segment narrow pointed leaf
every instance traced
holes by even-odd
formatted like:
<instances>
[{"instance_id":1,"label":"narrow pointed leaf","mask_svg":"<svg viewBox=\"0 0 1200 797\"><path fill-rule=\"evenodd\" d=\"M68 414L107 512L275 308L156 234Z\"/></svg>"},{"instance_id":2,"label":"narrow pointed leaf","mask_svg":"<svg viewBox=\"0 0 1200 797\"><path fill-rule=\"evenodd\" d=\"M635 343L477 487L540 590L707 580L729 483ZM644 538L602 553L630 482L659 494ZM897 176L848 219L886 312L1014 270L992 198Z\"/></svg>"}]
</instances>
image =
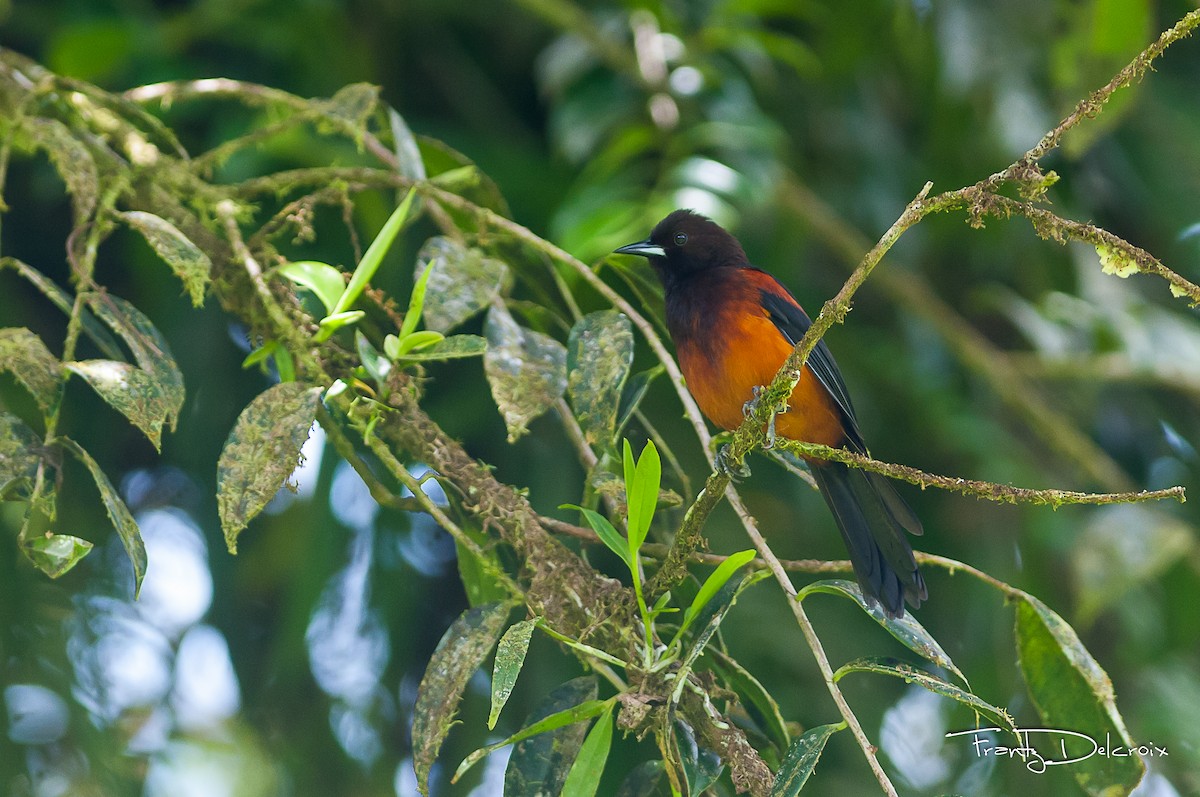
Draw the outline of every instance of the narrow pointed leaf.
<instances>
[{"instance_id":1,"label":"narrow pointed leaf","mask_svg":"<svg viewBox=\"0 0 1200 797\"><path fill-rule=\"evenodd\" d=\"M673 724L676 743L684 773L687 779L689 797L698 797L719 778L724 769L724 764L716 752L698 745L693 728L681 719L676 718Z\"/></svg>"},{"instance_id":2,"label":"narrow pointed leaf","mask_svg":"<svg viewBox=\"0 0 1200 797\"><path fill-rule=\"evenodd\" d=\"M918 685L930 691L952 699L970 708L1004 730L1015 733L1016 727L1013 718L1005 709L994 706L970 692L964 690L930 673L894 659L883 657L859 658L844 665L835 672L834 677L835 682L851 672L858 672L882 674L902 679L907 683Z\"/></svg>"},{"instance_id":3,"label":"narrow pointed leaf","mask_svg":"<svg viewBox=\"0 0 1200 797\"><path fill-rule=\"evenodd\" d=\"M626 460L626 486L628 497L628 530L630 550L634 553L639 551L649 531L658 501L661 482L661 460L653 441L648 441L638 459L635 469L632 482L629 481L629 469L628 464L631 455Z\"/></svg>"},{"instance_id":4,"label":"narrow pointed leaf","mask_svg":"<svg viewBox=\"0 0 1200 797\"><path fill-rule=\"evenodd\" d=\"M93 546L91 542L73 536L47 532L23 543L24 552L36 567L51 578L58 578L69 571L92 550Z\"/></svg>"},{"instance_id":5,"label":"narrow pointed leaf","mask_svg":"<svg viewBox=\"0 0 1200 797\"><path fill-rule=\"evenodd\" d=\"M418 350L410 351L402 355L400 359L407 362L422 361L430 361L482 356L488 349L487 340L481 336L461 334L450 336Z\"/></svg>"},{"instance_id":6,"label":"narrow pointed leaf","mask_svg":"<svg viewBox=\"0 0 1200 797\"><path fill-rule=\"evenodd\" d=\"M611 746L613 732L612 705L599 717L586 737L568 774L562 790L562 797L595 797L607 760Z\"/></svg>"},{"instance_id":7,"label":"narrow pointed leaf","mask_svg":"<svg viewBox=\"0 0 1200 797\"><path fill-rule=\"evenodd\" d=\"M684 615L681 631L689 626L713 597L721 590L738 569L754 559L757 552L753 549L747 549L728 556L706 579Z\"/></svg>"},{"instance_id":8,"label":"narrow pointed leaf","mask_svg":"<svg viewBox=\"0 0 1200 797\"><path fill-rule=\"evenodd\" d=\"M845 722L818 726L808 730L790 745L777 773L771 792L771 797L795 797L800 792L815 768L829 738L835 733L846 728Z\"/></svg>"},{"instance_id":9,"label":"narrow pointed leaf","mask_svg":"<svg viewBox=\"0 0 1200 797\"><path fill-rule=\"evenodd\" d=\"M393 151L397 159L397 168L399 173L415 181L426 180L426 169L416 140L411 130L401 115L389 106L387 112L393 143Z\"/></svg>"},{"instance_id":10,"label":"narrow pointed leaf","mask_svg":"<svg viewBox=\"0 0 1200 797\"><path fill-rule=\"evenodd\" d=\"M121 298L110 294L89 294L88 303L99 318L124 340L132 352L139 368L150 375L156 384L156 389L162 396L163 420L173 432L186 395L182 374L177 365L164 338L149 320L133 305Z\"/></svg>"},{"instance_id":11,"label":"narrow pointed leaf","mask_svg":"<svg viewBox=\"0 0 1200 797\"><path fill-rule=\"evenodd\" d=\"M573 326L568 340L568 390L575 413L586 438L590 445L608 444L614 436L618 408L633 359L634 339L629 318L615 310L591 312Z\"/></svg>"},{"instance_id":12,"label":"narrow pointed leaf","mask_svg":"<svg viewBox=\"0 0 1200 797\"><path fill-rule=\"evenodd\" d=\"M100 493L102 501L132 564L135 582L134 587L134 598L138 597L145 574L147 565L146 553L140 530L128 508L108 478L88 452L70 438L59 438L58 442L86 466L93 478Z\"/></svg>"},{"instance_id":13,"label":"narrow pointed leaf","mask_svg":"<svg viewBox=\"0 0 1200 797\"><path fill-rule=\"evenodd\" d=\"M417 278L411 295L408 308L403 319L399 334L401 340L415 331L422 315L425 297L429 280L433 270L431 263Z\"/></svg>"},{"instance_id":14,"label":"narrow pointed leaf","mask_svg":"<svg viewBox=\"0 0 1200 797\"><path fill-rule=\"evenodd\" d=\"M563 395L566 387L566 351L560 342L546 335L519 326L506 309L494 305L489 311L485 327L488 348L484 356L484 368L494 399L506 425L509 442L514 442L528 431L528 424L547 410Z\"/></svg>"},{"instance_id":15,"label":"narrow pointed leaf","mask_svg":"<svg viewBox=\"0 0 1200 797\"><path fill-rule=\"evenodd\" d=\"M315 418L317 406L322 389L290 381L273 386L256 397L242 412L224 445L217 467L217 498L219 515L227 546L232 554L237 552L237 536L274 496L297 466L301 448L307 439Z\"/></svg>"},{"instance_id":16,"label":"narrow pointed leaf","mask_svg":"<svg viewBox=\"0 0 1200 797\"><path fill-rule=\"evenodd\" d=\"M433 653L419 687L413 713L413 759L420 792L427 796L429 773L445 738L453 724L464 691L469 681L496 644L512 606L506 603L492 603L468 609L447 630Z\"/></svg>"},{"instance_id":17,"label":"narrow pointed leaf","mask_svg":"<svg viewBox=\"0 0 1200 797\"><path fill-rule=\"evenodd\" d=\"M38 452L42 444L41 439L17 416L0 411L0 500L23 499L30 495L40 460Z\"/></svg>"},{"instance_id":18,"label":"narrow pointed leaf","mask_svg":"<svg viewBox=\"0 0 1200 797\"><path fill-rule=\"evenodd\" d=\"M491 705L488 721L489 730L493 729L503 708L511 694L523 665L533 631L539 619L533 618L516 623L505 632L497 647L493 671L491 695Z\"/></svg>"},{"instance_id":19,"label":"narrow pointed leaf","mask_svg":"<svg viewBox=\"0 0 1200 797\"><path fill-rule=\"evenodd\" d=\"M325 308L327 314L332 314L346 286L346 282L342 272L333 266L319 261L293 261L279 268L277 273L314 294Z\"/></svg>"},{"instance_id":20,"label":"narrow pointed leaf","mask_svg":"<svg viewBox=\"0 0 1200 797\"><path fill-rule=\"evenodd\" d=\"M142 235L147 242L183 283L195 308L203 305L205 292L210 279L212 264L207 254L170 222L154 214L142 211L129 211L120 214L121 219Z\"/></svg>"},{"instance_id":21,"label":"narrow pointed leaf","mask_svg":"<svg viewBox=\"0 0 1200 797\"><path fill-rule=\"evenodd\" d=\"M58 358L53 355L38 336L26 328L2 328L0 332L0 371L10 371L31 394L43 412L48 411L58 394L62 372L62 366Z\"/></svg>"},{"instance_id":22,"label":"narrow pointed leaf","mask_svg":"<svg viewBox=\"0 0 1200 797\"><path fill-rule=\"evenodd\" d=\"M401 358L412 352L425 349L446 339L442 333L429 330L424 330L411 333L401 338L397 339L395 360Z\"/></svg>"},{"instance_id":23,"label":"narrow pointed leaf","mask_svg":"<svg viewBox=\"0 0 1200 797\"><path fill-rule=\"evenodd\" d=\"M573 505L564 505L559 508L569 508L579 510L604 544L627 564L625 565L632 567L632 562L627 541L606 518L593 510Z\"/></svg>"},{"instance_id":24,"label":"narrow pointed leaf","mask_svg":"<svg viewBox=\"0 0 1200 797\"><path fill-rule=\"evenodd\" d=\"M937 666L945 668L956 675L964 684L968 683L967 679L932 635L909 613L899 618L888 618L878 604L869 607L857 583L842 579L830 579L812 583L799 590L796 599L801 600L813 593L825 593L848 598L856 602L863 611L877 622L895 638L911 650Z\"/></svg>"},{"instance_id":25,"label":"narrow pointed leaf","mask_svg":"<svg viewBox=\"0 0 1200 797\"><path fill-rule=\"evenodd\" d=\"M487 307L500 295L511 278L507 264L499 260L485 256L480 250L468 248L457 241L444 237L433 237L425 243L418 254L416 276L429 272L423 311L426 328L446 333Z\"/></svg>"},{"instance_id":26,"label":"narrow pointed leaf","mask_svg":"<svg viewBox=\"0 0 1200 797\"><path fill-rule=\"evenodd\" d=\"M517 742L510 757L505 774L504 795L559 794L584 738L587 727L577 721L603 712L606 701L597 701L598 685L595 676L583 676L563 683L548 694L530 714L525 723L526 730L556 716L556 721L567 720L569 724L559 724L548 732L530 736ZM583 717L576 714L590 712L595 712Z\"/></svg>"},{"instance_id":27,"label":"narrow pointed leaf","mask_svg":"<svg viewBox=\"0 0 1200 797\"><path fill-rule=\"evenodd\" d=\"M330 315L335 316L350 309L374 276L395 239L407 221L415 198L415 191L410 189L386 221L383 227L369 246L352 275L349 282Z\"/></svg>"},{"instance_id":28,"label":"narrow pointed leaf","mask_svg":"<svg viewBox=\"0 0 1200 797\"><path fill-rule=\"evenodd\" d=\"M1080 641L1074 630L1056 613L1035 597L1023 593L1016 603L1016 632L1019 663L1032 699L1046 727L1070 729L1086 734L1101 744L1123 745L1127 748L1135 748L1115 703L1115 694L1109 677ZM1091 795L1128 794L1141 779L1145 770L1144 762L1137 755L1119 756L1093 755L1068 767L1082 788Z\"/></svg>"}]
</instances>

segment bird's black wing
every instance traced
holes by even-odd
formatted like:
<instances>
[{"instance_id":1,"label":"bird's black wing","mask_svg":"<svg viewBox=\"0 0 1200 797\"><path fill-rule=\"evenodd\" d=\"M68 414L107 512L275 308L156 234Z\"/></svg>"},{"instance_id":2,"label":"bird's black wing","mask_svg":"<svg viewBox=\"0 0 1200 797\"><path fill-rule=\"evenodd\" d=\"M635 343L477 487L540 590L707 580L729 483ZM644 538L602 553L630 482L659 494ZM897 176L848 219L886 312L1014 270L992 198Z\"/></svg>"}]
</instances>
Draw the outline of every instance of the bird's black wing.
<instances>
[{"instance_id":1,"label":"bird's black wing","mask_svg":"<svg viewBox=\"0 0 1200 797\"><path fill-rule=\"evenodd\" d=\"M852 403L841 373L827 345L821 339L810 353L806 364L833 398L842 414L848 439L857 450L865 452L866 448L858 427ZM776 327L793 346L802 339L812 322L784 286L775 281L783 295L766 290L760 290L760 300L770 319Z\"/></svg>"}]
</instances>

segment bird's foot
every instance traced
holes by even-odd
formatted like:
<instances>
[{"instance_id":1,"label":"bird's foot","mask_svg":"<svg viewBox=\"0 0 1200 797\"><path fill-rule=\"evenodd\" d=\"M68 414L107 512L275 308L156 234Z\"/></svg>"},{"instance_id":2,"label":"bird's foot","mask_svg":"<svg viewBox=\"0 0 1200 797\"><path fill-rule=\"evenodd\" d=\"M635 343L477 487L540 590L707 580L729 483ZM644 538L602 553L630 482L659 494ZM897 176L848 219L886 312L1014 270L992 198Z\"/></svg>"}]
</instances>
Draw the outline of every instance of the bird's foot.
<instances>
[{"instance_id":1,"label":"bird's foot","mask_svg":"<svg viewBox=\"0 0 1200 797\"><path fill-rule=\"evenodd\" d=\"M733 481L738 482L750 476L751 472L749 466L743 461L735 466L731 460L729 443L720 447L717 452L714 465L717 470L730 476Z\"/></svg>"},{"instance_id":2,"label":"bird's foot","mask_svg":"<svg viewBox=\"0 0 1200 797\"><path fill-rule=\"evenodd\" d=\"M771 415L768 424L765 440L763 446L764 450L768 450L774 447L777 435L776 428L776 422L777 416L787 412L789 408L786 402L781 409ZM764 386L752 386L753 397L742 405L744 417L749 417L757 408L765 389Z\"/></svg>"}]
</instances>

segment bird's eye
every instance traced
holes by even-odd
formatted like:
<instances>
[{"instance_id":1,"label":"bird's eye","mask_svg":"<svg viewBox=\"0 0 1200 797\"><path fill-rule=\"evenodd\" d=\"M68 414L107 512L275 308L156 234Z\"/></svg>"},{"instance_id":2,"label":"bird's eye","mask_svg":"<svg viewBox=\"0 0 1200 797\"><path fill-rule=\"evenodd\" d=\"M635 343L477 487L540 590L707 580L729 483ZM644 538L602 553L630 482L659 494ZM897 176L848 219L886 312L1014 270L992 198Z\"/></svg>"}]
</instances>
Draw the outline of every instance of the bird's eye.
<instances>
[{"instance_id":1,"label":"bird's eye","mask_svg":"<svg viewBox=\"0 0 1200 797\"><path fill-rule=\"evenodd\" d=\"M675 245L679 246L683 246L687 242L688 238L688 234L681 232L675 234L673 241L674 240Z\"/></svg>"}]
</instances>

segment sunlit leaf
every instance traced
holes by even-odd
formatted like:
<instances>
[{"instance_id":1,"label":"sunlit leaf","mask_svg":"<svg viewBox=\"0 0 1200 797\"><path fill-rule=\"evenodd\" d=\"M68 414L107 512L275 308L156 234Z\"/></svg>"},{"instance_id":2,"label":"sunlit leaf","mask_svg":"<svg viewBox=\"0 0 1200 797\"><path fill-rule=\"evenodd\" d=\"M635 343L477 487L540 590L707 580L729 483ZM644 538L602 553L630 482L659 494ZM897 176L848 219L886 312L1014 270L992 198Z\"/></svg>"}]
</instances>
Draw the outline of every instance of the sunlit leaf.
<instances>
[{"instance_id":1,"label":"sunlit leaf","mask_svg":"<svg viewBox=\"0 0 1200 797\"><path fill-rule=\"evenodd\" d=\"M504 308L493 306L488 313L485 329L488 347L484 357L484 366L493 397L506 425L509 442L513 442L526 433L530 422L544 413L562 396L566 388L566 351L562 344L547 335L520 327Z\"/></svg>"},{"instance_id":2,"label":"sunlit leaf","mask_svg":"<svg viewBox=\"0 0 1200 797\"><path fill-rule=\"evenodd\" d=\"M322 388L291 382L277 384L260 394L242 411L222 450L217 467L217 497L218 511L226 543L231 553L236 553L238 535L274 496L297 466L301 450L313 424Z\"/></svg>"},{"instance_id":3,"label":"sunlit leaf","mask_svg":"<svg viewBox=\"0 0 1200 797\"><path fill-rule=\"evenodd\" d=\"M333 313L320 320L318 332L314 339L318 342L326 341L341 328L354 325L365 316L365 311L356 310Z\"/></svg>"},{"instance_id":4,"label":"sunlit leaf","mask_svg":"<svg viewBox=\"0 0 1200 797\"><path fill-rule=\"evenodd\" d=\"M142 211L129 211L120 214L121 219L142 234L147 242L183 283L195 308L203 305L205 292L210 279L212 264L207 254L170 222L154 214Z\"/></svg>"},{"instance_id":5,"label":"sunlit leaf","mask_svg":"<svg viewBox=\"0 0 1200 797\"><path fill-rule=\"evenodd\" d=\"M627 491L628 509L628 530L629 546L632 553L639 551L649 531L658 501L661 482L661 460L653 441L648 441L637 461L636 466L632 466L633 461L631 448L627 439L624 444L624 473Z\"/></svg>"},{"instance_id":6,"label":"sunlit leaf","mask_svg":"<svg viewBox=\"0 0 1200 797\"><path fill-rule=\"evenodd\" d=\"M0 371L8 370L29 391L43 412L48 411L58 395L63 366L37 335L25 328L2 328L0 332Z\"/></svg>"},{"instance_id":7,"label":"sunlit leaf","mask_svg":"<svg viewBox=\"0 0 1200 797\"><path fill-rule=\"evenodd\" d=\"M587 440L592 445L608 443L614 436L618 407L633 358L634 342L631 324L626 316L615 310L605 310L588 314L573 326L568 340L568 389L574 411Z\"/></svg>"},{"instance_id":8,"label":"sunlit leaf","mask_svg":"<svg viewBox=\"0 0 1200 797\"><path fill-rule=\"evenodd\" d=\"M1158 576L1196 547L1194 528L1171 514L1142 505L1129 504L1096 508L1075 541L1069 559L1078 595L1078 615L1084 624L1092 621L1104 610L1120 601L1132 589L1143 584L1155 583Z\"/></svg>"},{"instance_id":9,"label":"sunlit leaf","mask_svg":"<svg viewBox=\"0 0 1200 797\"><path fill-rule=\"evenodd\" d=\"M413 712L413 759L420 792L427 795L429 773L445 738L453 724L464 691L472 676L495 646L512 606L506 603L492 603L468 609L456 619L441 638L427 666L418 690Z\"/></svg>"},{"instance_id":10,"label":"sunlit leaf","mask_svg":"<svg viewBox=\"0 0 1200 797\"><path fill-rule=\"evenodd\" d=\"M1022 593L1016 603L1016 631L1018 660L1032 699L1046 727L1068 729L1086 734L1101 744L1117 744L1135 748L1116 706L1112 681L1080 641L1074 630L1056 613L1035 597ZM1145 765L1138 755L1118 756L1093 756L1069 766L1071 773L1084 790L1097 797L1129 793L1144 775Z\"/></svg>"},{"instance_id":11,"label":"sunlit leaf","mask_svg":"<svg viewBox=\"0 0 1200 797\"><path fill-rule=\"evenodd\" d=\"M14 415L0 411L0 500L8 500L29 497L40 460L38 453L42 441L21 419Z\"/></svg>"},{"instance_id":12,"label":"sunlit leaf","mask_svg":"<svg viewBox=\"0 0 1200 797\"><path fill-rule=\"evenodd\" d=\"M952 699L970 708L1004 730L1015 733L1016 729L1013 719L1005 709L993 706L972 693L964 690L932 674L906 663L886 657L870 657L855 660L844 665L835 672L834 677L835 682L852 672L883 674L902 679L907 683L918 685L932 692Z\"/></svg>"},{"instance_id":13,"label":"sunlit leaf","mask_svg":"<svg viewBox=\"0 0 1200 797\"><path fill-rule=\"evenodd\" d=\"M877 622L895 638L911 650L936 665L952 672L966 684L968 680L932 635L909 613L899 618L889 618L876 602L869 607L857 583L842 579L831 579L810 583L797 592L796 600L801 600L813 593L825 593L852 599L868 615Z\"/></svg>"},{"instance_id":14,"label":"sunlit leaf","mask_svg":"<svg viewBox=\"0 0 1200 797\"><path fill-rule=\"evenodd\" d=\"M512 751L505 774L504 795L559 794L588 729L579 720L590 718L602 712L607 701L597 700L598 686L595 676L583 676L566 682L555 689L534 708L524 724L526 730L552 718L569 721L550 732L533 735L518 742ZM575 716L587 712L587 716Z\"/></svg>"},{"instance_id":15,"label":"sunlit leaf","mask_svg":"<svg viewBox=\"0 0 1200 797\"><path fill-rule=\"evenodd\" d=\"M427 288L433 269L432 263L418 275L411 294L408 308L404 316L398 338L403 339L415 332L422 315Z\"/></svg>"},{"instance_id":16,"label":"sunlit leaf","mask_svg":"<svg viewBox=\"0 0 1200 797\"><path fill-rule=\"evenodd\" d=\"M331 317L344 313L350 309L374 276L395 239L408 220L415 196L415 190L409 190L391 214L364 254L330 315Z\"/></svg>"},{"instance_id":17,"label":"sunlit leaf","mask_svg":"<svg viewBox=\"0 0 1200 797\"><path fill-rule=\"evenodd\" d=\"M627 541L606 518L593 510L573 505L563 505L559 508L576 509L584 515L585 519L603 543L629 566L632 567L632 559Z\"/></svg>"},{"instance_id":18,"label":"sunlit leaf","mask_svg":"<svg viewBox=\"0 0 1200 797\"><path fill-rule=\"evenodd\" d=\"M134 598L138 597L147 567L146 553L140 530L128 508L105 474L87 451L69 438L58 438L58 442L88 468L95 482L109 517L120 538L132 565L134 576Z\"/></svg>"},{"instance_id":19,"label":"sunlit leaf","mask_svg":"<svg viewBox=\"0 0 1200 797\"><path fill-rule=\"evenodd\" d=\"M599 717L586 737L568 774L562 790L562 797L595 797L607 760L611 745L613 730L612 708L611 704Z\"/></svg>"},{"instance_id":20,"label":"sunlit leaf","mask_svg":"<svg viewBox=\"0 0 1200 797\"><path fill-rule=\"evenodd\" d=\"M791 744L780 766L771 790L771 797L794 797L800 792L815 768L829 738L835 733L846 728L845 722L818 726L808 730Z\"/></svg>"},{"instance_id":21,"label":"sunlit leaf","mask_svg":"<svg viewBox=\"0 0 1200 797\"><path fill-rule=\"evenodd\" d=\"M510 278L508 266L501 261L485 256L480 250L468 248L456 240L445 237L433 237L425 243L418 254L416 277L429 272L423 311L426 328L446 333L488 306L503 290Z\"/></svg>"},{"instance_id":22,"label":"sunlit leaf","mask_svg":"<svg viewBox=\"0 0 1200 797\"><path fill-rule=\"evenodd\" d=\"M488 721L488 728L493 730L503 708L511 694L523 665L533 631L539 619L534 618L521 621L510 627L501 638L497 647L492 678L491 705Z\"/></svg>"},{"instance_id":23,"label":"sunlit leaf","mask_svg":"<svg viewBox=\"0 0 1200 797\"><path fill-rule=\"evenodd\" d=\"M487 340L481 336L461 334L448 337L417 350L409 351L403 354L400 359L407 362L420 361L431 361L481 356L487 351L488 345Z\"/></svg>"},{"instance_id":24,"label":"sunlit leaf","mask_svg":"<svg viewBox=\"0 0 1200 797\"><path fill-rule=\"evenodd\" d=\"M108 360L87 360L65 363L66 368L83 378L108 404L119 412L147 436L156 449L161 449L161 435L164 419L172 412L171 397L164 392L160 383L149 373L128 363Z\"/></svg>"},{"instance_id":25,"label":"sunlit leaf","mask_svg":"<svg viewBox=\"0 0 1200 797\"><path fill-rule=\"evenodd\" d=\"M446 339L442 333L430 330L423 330L408 334L401 338L396 339L393 353L385 348L385 352L394 359L400 359L415 351L422 351Z\"/></svg>"},{"instance_id":26,"label":"sunlit leaf","mask_svg":"<svg viewBox=\"0 0 1200 797\"><path fill-rule=\"evenodd\" d=\"M691 624L705 607L725 585L738 569L754 559L757 552L753 549L747 549L728 556L706 579L684 615L680 630L680 634Z\"/></svg>"},{"instance_id":27,"label":"sunlit leaf","mask_svg":"<svg viewBox=\"0 0 1200 797\"><path fill-rule=\"evenodd\" d=\"M23 544L24 552L38 569L52 578L57 578L69 571L92 550L93 546L91 542L73 536L48 532L28 540Z\"/></svg>"},{"instance_id":28,"label":"sunlit leaf","mask_svg":"<svg viewBox=\"0 0 1200 797\"><path fill-rule=\"evenodd\" d=\"M359 331L355 331L355 347L363 367L371 378L377 383L383 383L391 369L391 364L387 358L379 353L365 336Z\"/></svg>"},{"instance_id":29,"label":"sunlit leaf","mask_svg":"<svg viewBox=\"0 0 1200 797\"><path fill-rule=\"evenodd\" d=\"M124 340L132 352L139 368L151 376L162 396L163 421L173 431L186 396L182 375L164 338L151 322L133 305L117 296L105 293L88 294L87 301L99 318Z\"/></svg>"},{"instance_id":30,"label":"sunlit leaf","mask_svg":"<svg viewBox=\"0 0 1200 797\"><path fill-rule=\"evenodd\" d=\"M286 264L279 268L277 273L314 294L325 308L327 314L332 314L345 288L346 282L342 272L333 266L319 261L294 261Z\"/></svg>"}]
</instances>

